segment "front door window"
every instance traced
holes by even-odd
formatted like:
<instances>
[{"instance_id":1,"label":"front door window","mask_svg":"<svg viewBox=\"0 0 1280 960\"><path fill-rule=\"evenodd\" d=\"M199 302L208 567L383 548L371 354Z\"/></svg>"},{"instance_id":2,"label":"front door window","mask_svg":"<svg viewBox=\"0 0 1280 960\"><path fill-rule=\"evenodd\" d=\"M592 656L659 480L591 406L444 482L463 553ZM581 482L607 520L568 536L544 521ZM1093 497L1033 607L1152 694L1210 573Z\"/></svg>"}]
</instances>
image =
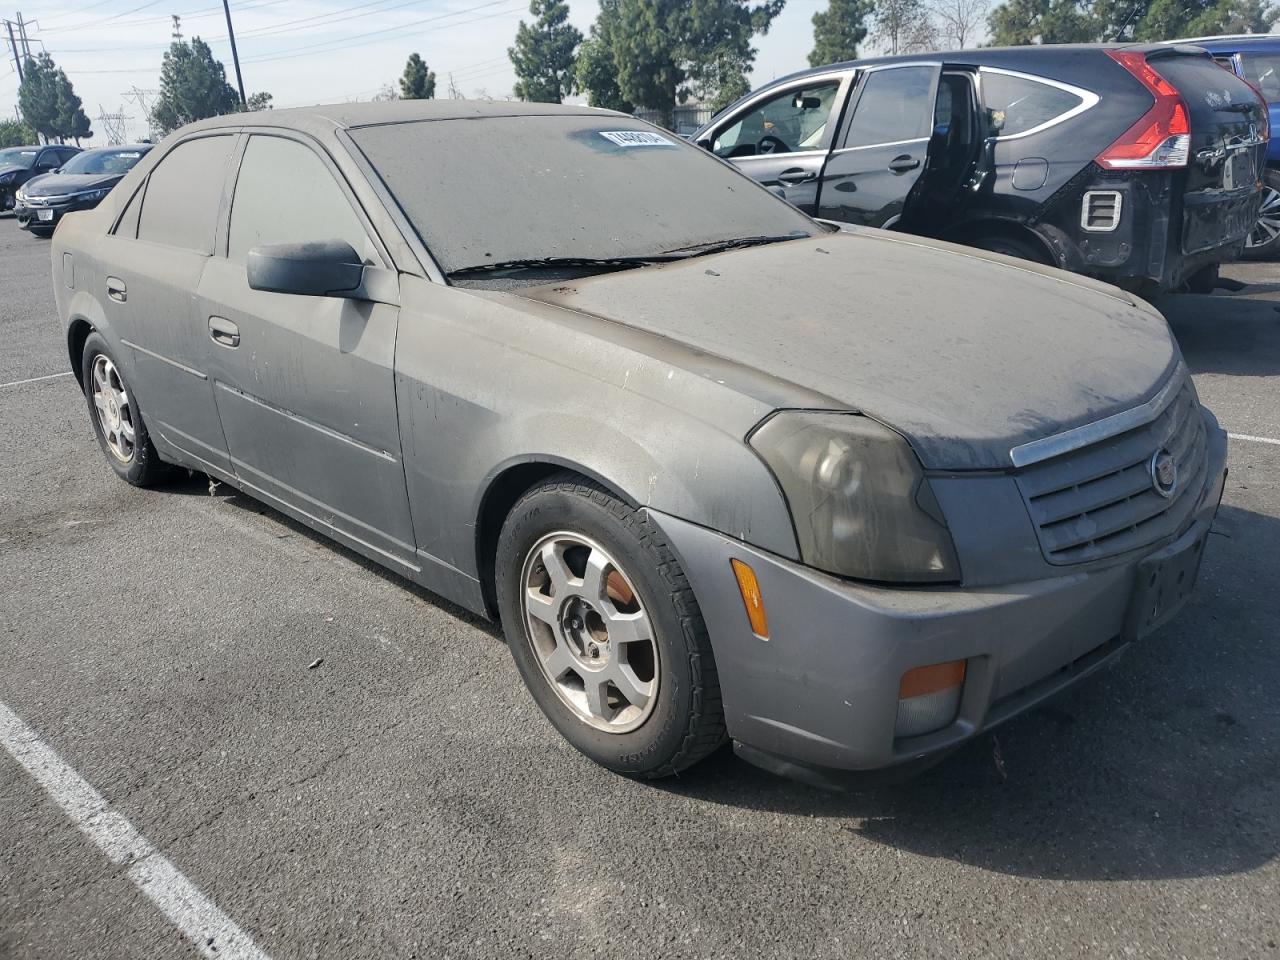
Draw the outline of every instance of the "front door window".
<instances>
[{"instance_id":1,"label":"front door window","mask_svg":"<svg viewBox=\"0 0 1280 960\"><path fill-rule=\"evenodd\" d=\"M823 149L827 142L827 128L839 86L839 80L833 79L801 88L792 87L772 97L759 102L717 133L712 144L713 153L727 159Z\"/></svg>"}]
</instances>

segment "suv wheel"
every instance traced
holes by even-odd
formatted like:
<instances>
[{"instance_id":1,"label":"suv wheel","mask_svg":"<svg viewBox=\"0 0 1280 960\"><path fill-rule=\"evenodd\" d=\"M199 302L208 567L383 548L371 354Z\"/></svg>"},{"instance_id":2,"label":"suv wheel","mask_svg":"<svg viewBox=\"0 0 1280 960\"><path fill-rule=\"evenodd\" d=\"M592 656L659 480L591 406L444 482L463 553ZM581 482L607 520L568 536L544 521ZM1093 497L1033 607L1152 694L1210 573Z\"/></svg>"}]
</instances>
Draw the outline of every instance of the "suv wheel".
<instances>
[{"instance_id":1,"label":"suv wheel","mask_svg":"<svg viewBox=\"0 0 1280 960\"><path fill-rule=\"evenodd\" d=\"M521 677L544 714L572 745L594 761L621 774L650 778L674 774L713 752L726 738L717 673L706 628L686 577L660 532L643 512L629 507L597 485L573 474L563 474L532 489L512 509L501 532L496 557L496 593L505 635Z\"/></svg>"},{"instance_id":2,"label":"suv wheel","mask_svg":"<svg viewBox=\"0 0 1280 960\"><path fill-rule=\"evenodd\" d=\"M1264 175L1263 196L1258 218L1248 235L1242 255L1243 259L1270 259L1280 252L1280 172L1268 169Z\"/></svg>"}]
</instances>

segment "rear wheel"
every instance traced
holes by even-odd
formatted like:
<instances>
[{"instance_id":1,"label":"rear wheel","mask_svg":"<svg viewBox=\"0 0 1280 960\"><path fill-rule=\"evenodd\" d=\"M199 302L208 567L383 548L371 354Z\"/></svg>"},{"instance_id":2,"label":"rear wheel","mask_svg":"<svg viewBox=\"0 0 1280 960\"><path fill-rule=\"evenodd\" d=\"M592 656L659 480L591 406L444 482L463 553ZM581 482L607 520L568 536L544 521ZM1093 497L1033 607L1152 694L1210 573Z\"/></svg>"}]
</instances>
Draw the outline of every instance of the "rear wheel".
<instances>
[{"instance_id":1,"label":"rear wheel","mask_svg":"<svg viewBox=\"0 0 1280 960\"><path fill-rule=\"evenodd\" d=\"M1248 236L1241 256L1245 259L1270 259L1280 253L1280 172L1268 169L1264 175L1263 196L1258 218Z\"/></svg>"},{"instance_id":2,"label":"rear wheel","mask_svg":"<svg viewBox=\"0 0 1280 960\"><path fill-rule=\"evenodd\" d=\"M86 340L82 356L82 381L91 418L97 438L109 463L118 476L136 486L148 486L164 478L169 472L169 467L161 461L152 443L137 403L103 337L94 331Z\"/></svg>"},{"instance_id":3,"label":"rear wheel","mask_svg":"<svg viewBox=\"0 0 1280 960\"><path fill-rule=\"evenodd\" d=\"M981 237L971 242L972 246L992 252L1030 261L1044 265L1051 265L1043 250L1030 241L1001 235Z\"/></svg>"},{"instance_id":4,"label":"rear wheel","mask_svg":"<svg viewBox=\"0 0 1280 960\"><path fill-rule=\"evenodd\" d=\"M688 581L661 534L645 514L622 503L598 485L566 473L532 489L512 508L500 536L496 559L496 593L505 635L521 677L545 715L575 748L607 768L627 775L651 778L673 774L697 762L723 743L726 735L717 674L707 632Z\"/></svg>"}]
</instances>

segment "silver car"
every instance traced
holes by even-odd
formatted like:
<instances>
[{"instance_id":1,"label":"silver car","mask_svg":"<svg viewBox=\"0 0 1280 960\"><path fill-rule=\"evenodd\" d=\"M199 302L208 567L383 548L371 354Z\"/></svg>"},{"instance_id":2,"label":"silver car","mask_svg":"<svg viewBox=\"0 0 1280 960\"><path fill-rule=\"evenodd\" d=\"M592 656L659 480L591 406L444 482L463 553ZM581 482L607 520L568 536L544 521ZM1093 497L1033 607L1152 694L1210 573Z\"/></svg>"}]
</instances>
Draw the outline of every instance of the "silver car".
<instances>
[{"instance_id":1,"label":"silver car","mask_svg":"<svg viewBox=\"0 0 1280 960\"><path fill-rule=\"evenodd\" d=\"M409 101L231 115L183 128L150 153L95 211L68 215L52 242L54 285L69 354L107 462L128 483L152 485L179 465L230 484L469 610L500 619L518 670L544 714L583 754L623 774L658 777L685 769L730 739L743 757L776 771L820 779L932 759L1094 671L1171 616L1191 592L1224 479L1225 435L1201 406L1165 320L1147 304L1104 284L1015 260L902 235L818 223L700 149L625 115L576 106Z\"/></svg>"}]
</instances>

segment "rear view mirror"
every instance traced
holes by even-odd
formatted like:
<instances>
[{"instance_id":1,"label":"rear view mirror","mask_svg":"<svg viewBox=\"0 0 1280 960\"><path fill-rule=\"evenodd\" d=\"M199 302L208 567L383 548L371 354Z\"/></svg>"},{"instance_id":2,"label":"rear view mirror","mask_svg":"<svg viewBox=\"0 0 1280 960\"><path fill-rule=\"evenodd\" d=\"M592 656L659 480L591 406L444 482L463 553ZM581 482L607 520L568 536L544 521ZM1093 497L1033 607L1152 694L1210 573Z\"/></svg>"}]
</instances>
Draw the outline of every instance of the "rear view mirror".
<instances>
[{"instance_id":1,"label":"rear view mirror","mask_svg":"<svg viewBox=\"0 0 1280 960\"><path fill-rule=\"evenodd\" d=\"M247 259L247 277L250 288L264 291L309 296L347 297L355 294L361 286L365 269L360 257L349 243L335 239L311 242L261 245L250 249Z\"/></svg>"},{"instance_id":2,"label":"rear view mirror","mask_svg":"<svg viewBox=\"0 0 1280 960\"><path fill-rule=\"evenodd\" d=\"M796 95L793 99L793 108L800 110L814 110L821 108L821 98L814 96L810 96Z\"/></svg>"}]
</instances>

